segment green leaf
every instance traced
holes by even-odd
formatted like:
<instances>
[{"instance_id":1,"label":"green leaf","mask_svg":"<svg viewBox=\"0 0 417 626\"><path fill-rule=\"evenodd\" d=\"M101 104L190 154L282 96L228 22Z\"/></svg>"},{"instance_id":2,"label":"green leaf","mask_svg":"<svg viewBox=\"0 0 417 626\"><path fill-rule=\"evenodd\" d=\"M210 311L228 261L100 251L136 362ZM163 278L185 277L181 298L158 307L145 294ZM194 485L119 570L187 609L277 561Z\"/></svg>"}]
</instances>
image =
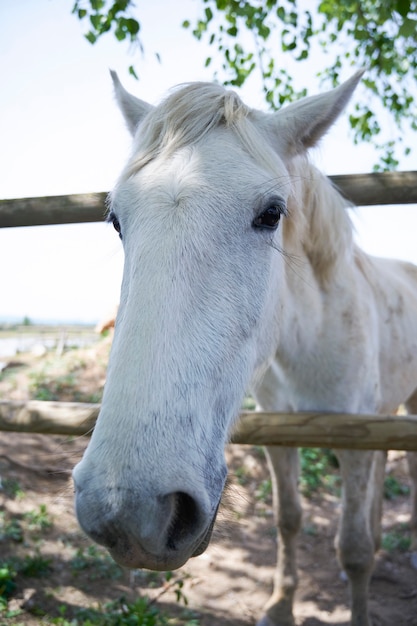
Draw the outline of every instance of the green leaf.
<instances>
[{"instance_id":1,"label":"green leaf","mask_svg":"<svg viewBox=\"0 0 417 626\"><path fill-rule=\"evenodd\" d=\"M406 18L408 19L405 19L399 30L398 34L402 37L408 38L409 37L417 37L417 20Z\"/></svg>"},{"instance_id":2,"label":"green leaf","mask_svg":"<svg viewBox=\"0 0 417 626\"><path fill-rule=\"evenodd\" d=\"M209 22L213 19L213 13L212 11L208 6L205 10L206 21Z\"/></svg>"},{"instance_id":3,"label":"green leaf","mask_svg":"<svg viewBox=\"0 0 417 626\"><path fill-rule=\"evenodd\" d=\"M115 31L115 36L118 41L122 41L126 39L126 32L121 27L117 27Z\"/></svg>"},{"instance_id":4,"label":"green leaf","mask_svg":"<svg viewBox=\"0 0 417 626\"><path fill-rule=\"evenodd\" d=\"M128 69L129 74L133 76L136 80L139 80L139 78L137 74L133 65L130 65Z\"/></svg>"},{"instance_id":5,"label":"green leaf","mask_svg":"<svg viewBox=\"0 0 417 626\"><path fill-rule=\"evenodd\" d=\"M281 6L279 6L277 10L277 15L278 17L281 21L285 22L286 18L286 14L285 9Z\"/></svg>"},{"instance_id":6,"label":"green leaf","mask_svg":"<svg viewBox=\"0 0 417 626\"><path fill-rule=\"evenodd\" d=\"M85 33L85 38L92 44L96 43L97 39L96 35L95 35L91 31L86 34Z\"/></svg>"},{"instance_id":7,"label":"green leaf","mask_svg":"<svg viewBox=\"0 0 417 626\"><path fill-rule=\"evenodd\" d=\"M119 12L125 12L130 4L132 3L131 0L117 0L114 4L112 8L109 12L109 14L112 10L115 14Z\"/></svg>"},{"instance_id":8,"label":"green leaf","mask_svg":"<svg viewBox=\"0 0 417 626\"><path fill-rule=\"evenodd\" d=\"M309 57L309 53L307 49L304 49L300 54L297 60L305 60Z\"/></svg>"},{"instance_id":9,"label":"green leaf","mask_svg":"<svg viewBox=\"0 0 417 626\"><path fill-rule=\"evenodd\" d=\"M402 17L406 17L410 11L411 5L411 4L410 0L397 0L395 3L394 10L396 10Z\"/></svg>"},{"instance_id":10,"label":"green leaf","mask_svg":"<svg viewBox=\"0 0 417 626\"><path fill-rule=\"evenodd\" d=\"M129 33L133 36L134 36L139 32L140 28L140 24L136 20L132 18L129 18L123 21Z\"/></svg>"},{"instance_id":11,"label":"green leaf","mask_svg":"<svg viewBox=\"0 0 417 626\"><path fill-rule=\"evenodd\" d=\"M104 16L103 16L100 14L93 14L95 15L90 15L90 21L93 27L98 31L100 30L103 20Z\"/></svg>"},{"instance_id":12,"label":"green leaf","mask_svg":"<svg viewBox=\"0 0 417 626\"><path fill-rule=\"evenodd\" d=\"M105 7L105 0L90 0L90 3L93 10L98 11Z\"/></svg>"}]
</instances>

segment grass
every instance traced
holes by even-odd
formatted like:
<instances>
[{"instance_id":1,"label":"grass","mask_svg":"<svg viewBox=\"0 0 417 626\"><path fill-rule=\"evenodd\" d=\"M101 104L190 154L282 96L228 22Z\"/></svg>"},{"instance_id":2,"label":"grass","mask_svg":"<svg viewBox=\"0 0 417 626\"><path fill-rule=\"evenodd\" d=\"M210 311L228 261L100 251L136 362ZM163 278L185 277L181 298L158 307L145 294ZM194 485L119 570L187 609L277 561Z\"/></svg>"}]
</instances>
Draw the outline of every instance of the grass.
<instances>
[{"instance_id":1,"label":"grass","mask_svg":"<svg viewBox=\"0 0 417 626\"><path fill-rule=\"evenodd\" d=\"M99 402L101 399L101 394L87 395L78 390L78 382L76 376L75 371L59 375L55 374L53 364L50 369L45 369L44 371L34 372L29 375L31 380L30 387L31 396L36 400L49 401L60 401L65 394L70 394L73 402ZM80 365L77 369L82 370L84 366Z\"/></svg>"},{"instance_id":2,"label":"grass","mask_svg":"<svg viewBox=\"0 0 417 626\"><path fill-rule=\"evenodd\" d=\"M309 497L320 490L325 489L337 494L339 493L341 482L340 477L336 471L338 464L337 460L333 452L329 449L317 448L300 448L300 489L304 496ZM269 504L272 496L272 486L271 479L268 478L261 481L255 492L255 497L257 501ZM234 473L238 483L243 486L250 484L252 477L252 473L250 469L244 465L237 467ZM264 460L265 457L263 448L253 446L252 451L260 460Z\"/></svg>"},{"instance_id":3,"label":"grass","mask_svg":"<svg viewBox=\"0 0 417 626\"><path fill-rule=\"evenodd\" d=\"M11 564L7 562L0 562L0 611L6 610L8 605L8 600L16 588L16 584L15 580L16 576L16 572Z\"/></svg>"},{"instance_id":4,"label":"grass","mask_svg":"<svg viewBox=\"0 0 417 626\"><path fill-rule=\"evenodd\" d=\"M33 539L49 530L53 525L52 519L48 512L45 504L41 504L38 508L29 511L23 514L20 521L17 517L11 515L6 511L0 511L0 542L8 539L19 543L24 541L25 537L28 539L27 535L31 535Z\"/></svg>"},{"instance_id":5,"label":"grass","mask_svg":"<svg viewBox=\"0 0 417 626\"><path fill-rule=\"evenodd\" d=\"M30 353L17 355L6 369L0 373L0 381L3 385L0 390L0 397L8 398L10 393L19 398L46 401L65 401L99 403L102 397L102 390L110 343L94 337L91 329L84 333L81 328L79 333L73 335L75 341L92 340L85 347L78 349L68 345L61 354L56 348L50 349L42 356L35 356ZM37 332L33 326L32 334L35 338L39 335L39 343L45 340L59 342L61 336L68 336L66 329L42 329ZM14 336L19 340L20 332L15 332ZM24 335L27 328L22 326ZM2 334L0 329L0 339Z\"/></svg>"},{"instance_id":6,"label":"grass","mask_svg":"<svg viewBox=\"0 0 417 626\"><path fill-rule=\"evenodd\" d=\"M0 541L10 540L14 542L19 543L23 542L24 534L21 522L15 518L8 519L5 511L0 511Z\"/></svg>"},{"instance_id":7,"label":"grass","mask_svg":"<svg viewBox=\"0 0 417 626\"><path fill-rule=\"evenodd\" d=\"M390 474L385 477L384 484L384 498L388 500L393 500L400 496L408 496L410 492L409 486L402 483L395 477Z\"/></svg>"},{"instance_id":8,"label":"grass","mask_svg":"<svg viewBox=\"0 0 417 626\"><path fill-rule=\"evenodd\" d=\"M64 603L59 609L60 616L50 617L43 613L41 625L67 626L198 626L200 621L187 611L177 617L169 617L146 597L140 597L136 601L129 603L123 597L115 601L105 604L101 607L74 610ZM20 626L20 622L15 622L14 617L19 617L19 612L7 613L7 609L3 608L2 616L8 622L2 622L2 626ZM14 581L8 577L8 572L6 567L6 584L11 583L13 588ZM1 588L1 577L0 579L0 590Z\"/></svg>"},{"instance_id":9,"label":"grass","mask_svg":"<svg viewBox=\"0 0 417 626\"><path fill-rule=\"evenodd\" d=\"M411 542L410 531L408 525L404 524L397 524L388 532L383 534L381 544L382 548L388 552L392 552L396 551L405 552L409 550L411 546Z\"/></svg>"},{"instance_id":10,"label":"grass","mask_svg":"<svg viewBox=\"0 0 417 626\"><path fill-rule=\"evenodd\" d=\"M33 556L27 555L22 559L14 559L13 561L18 573L24 576L32 578L38 578L46 576L51 572L51 568L52 560L44 557L39 553L35 553Z\"/></svg>"},{"instance_id":11,"label":"grass","mask_svg":"<svg viewBox=\"0 0 417 626\"><path fill-rule=\"evenodd\" d=\"M69 564L73 576L78 577L80 573L88 571L90 580L116 580L122 577L123 571L108 554L107 552L95 545L91 545L86 547L78 548L75 553Z\"/></svg>"},{"instance_id":12,"label":"grass","mask_svg":"<svg viewBox=\"0 0 417 626\"><path fill-rule=\"evenodd\" d=\"M198 626L198 620L185 614L183 618L171 618L162 612L145 597L141 597L132 603L127 603L123 597L118 600L104 605L103 610L88 609L84 609L77 611L74 617L69 620L65 615L68 609L65 605L61 607L61 616L50 620L47 624L54 624L58 626L155 626Z\"/></svg>"},{"instance_id":13,"label":"grass","mask_svg":"<svg viewBox=\"0 0 417 626\"><path fill-rule=\"evenodd\" d=\"M319 490L325 488L333 492L339 491L340 485L340 477L334 472L338 465L336 457L331 450L323 448L300 448L300 465L301 469L300 482L300 487L303 494L308 497Z\"/></svg>"},{"instance_id":14,"label":"grass","mask_svg":"<svg viewBox=\"0 0 417 626\"><path fill-rule=\"evenodd\" d=\"M258 487L255 492L255 497L257 501L260 501L265 503L269 503L271 499L272 495L272 482L270 478L269 478L262 481Z\"/></svg>"},{"instance_id":15,"label":"grass","mask_svg":"<svg viewBox=\"0 0 417 626\"><path fill-rule=\"evenodd\" d=\"M0 479L0 488L3 493L7 498L20 500L24 497L24 493L19 484L16 480L9 478Z\"/></svg>"},{"instance_id":16,"label":"grass","mask_svg":"<svg viewBox=\"0 0 417 626\"><path fill-rule=\"evenodd\" d=\"M72 626L199 626L199 619L188 609L179 610L176 617L169 616L157 605L157 600L169 590L174 592L178 604L188 605L188 602L183 590L184 580L176 578L171 572L166 572L164 580L163 589L153 601L145 595L130 603L123 597L100 606L78 609L64 603L59 608L58 615L50 615L40 606L33 605L31 612L41 618L41 625ZM21 582L22 577L31 578L45 577L51 575L51 560L44 557L38 552L31 556L27 555L23 558L12 557L0 564L0 606L1 626L20 626L15 620L23 612L19 610L8 611L8 603ZM100 577L107 581L114 578L115 567L122 571L109 557L105 558L97 546L91 546L87 549L78 551L71 563L72 572L75 576L79 570L91 569L95 578Z\"/></svg>"},{"instance_id":17,"label":"grass","mask_svg":"<svg viewBox=\"0 0 417 626\"><path fill-rule=\"evenodd\" d=\"M45 504L41 504L38 508L28 512L24 514L24 518L27 522L29 530L33 532L38 532L42 533L47 530L51 528L53 525L52 519L48 513L47 508Z\"/></svg>"}]
</instances>

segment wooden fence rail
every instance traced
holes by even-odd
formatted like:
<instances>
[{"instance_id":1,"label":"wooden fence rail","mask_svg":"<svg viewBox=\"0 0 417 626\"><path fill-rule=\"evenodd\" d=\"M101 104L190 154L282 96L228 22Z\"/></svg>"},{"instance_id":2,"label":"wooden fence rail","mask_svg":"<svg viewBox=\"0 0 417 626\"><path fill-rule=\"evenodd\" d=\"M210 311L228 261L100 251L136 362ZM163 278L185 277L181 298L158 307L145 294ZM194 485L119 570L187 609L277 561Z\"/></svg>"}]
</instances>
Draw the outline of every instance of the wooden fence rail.
<instances>
[{"instance_id":1,"label":"wooden fence rail","mask_svg":"<svg viewBox=\"0 0 417 626\"><path fill-rule=\"evenodd\" d=\"M268 413L243 411L232 436L232 441L236 443L256 445L277 445L303 447L320 447L353 449L408 450L417 451L417 415L411 415L366 415L307 413ZM0 430L7 431L79 436L91 433L99 412L100 405L82 403L35 401L22 402L0 401Z\"/></svg>"},{"instance_id":2,"label":"wooden fence rail","mask_svg":"<svg viewBox=\"0 0 417 626\"><path fill-rule=\"evenodd\" d=\"M0 200L0 227L11 227L90 222L102 221L105 214L105 207L106 193L92 193L70 195ZM417 170L407 172L390 172L363 174L330 176L330 178L346 198L358 206L417 203Z\"/></svg>"}]
</instances>

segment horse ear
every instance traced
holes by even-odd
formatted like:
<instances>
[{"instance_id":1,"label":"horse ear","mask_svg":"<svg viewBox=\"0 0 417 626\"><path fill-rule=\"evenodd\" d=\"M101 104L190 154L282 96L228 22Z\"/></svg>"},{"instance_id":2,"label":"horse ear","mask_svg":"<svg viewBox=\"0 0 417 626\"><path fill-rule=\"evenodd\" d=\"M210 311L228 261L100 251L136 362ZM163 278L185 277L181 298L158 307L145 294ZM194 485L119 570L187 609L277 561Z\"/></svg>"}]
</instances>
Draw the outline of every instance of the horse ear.
<instances>
[{"instance_id":1,"label":"horse ear","mask_svg":"<svg viewBox=\"0 0 417 626\"><path fill-rule=\"evenodd\" d=\"M350 79L331 91L315 96L307 97L284 108L273 115L274 135L278 138L279 146L289 157L304 153L307 149L316 145L321 138L330 128L344 109L351 97L364 72L363 69L354 74Z\"/></svg>"},{"instance_id":2,"label":"horse ear","mask_svg":"<svg viewBox=\"0 0 417 626\"><path fill-rule=\"evenodd\" d=\"M116 72L111 70L110 72L113 82L116 98L119 106L122 112L129 130L133 136L138 126L142 120L153 108L151 105L141 100L127 92L122 85Z\"/></svg>"}]
</instances>

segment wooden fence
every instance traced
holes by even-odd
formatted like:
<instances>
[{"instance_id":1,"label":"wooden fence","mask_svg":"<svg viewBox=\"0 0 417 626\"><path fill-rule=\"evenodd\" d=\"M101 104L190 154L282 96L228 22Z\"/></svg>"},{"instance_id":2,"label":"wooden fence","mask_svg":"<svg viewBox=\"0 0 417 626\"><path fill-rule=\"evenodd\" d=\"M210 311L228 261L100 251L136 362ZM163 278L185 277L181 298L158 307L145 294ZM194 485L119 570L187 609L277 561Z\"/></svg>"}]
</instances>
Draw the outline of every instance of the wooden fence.
<instances>
[{"instance_id":1,"label":"wooden fence","mask_svg":"<svg viewBox=\"0 0 417 626\"><path fill-rule=\"evenodd\" d=\"M237 443L259 445L274 445L360 449L378 449L417 450L417 416L365 415L313 413L274 413L243 411L232 435L232 442ZM100 405L83 403L37 401L20 402L0 401L0 430L7 431L76 436L80 436L91 433L100 409Z\"/></svg>"},{"instance_id":2,"label":"wooden fence","mask_svg":"<svg viewBox=\"0 0 417 626\"><path fill-rule=\"evenodd\" d=\"M102 221L106 211L105 207L106 193L81 194L17 199L6 199L0 200L0 227L12 227L93 222ZM408 172L390 172L366 174L331 176L330 178L348 200L359 206L417 203L417 170Z\"/></svg>"},{"instance_id":3,"label":"wooden fence","mask_svg":"<svg viewBox=\"0 0 417 626\"><path fill-rule=\"evenodd\" d=\"M417 450L417 416L366 415L307 413L262 413L244 411L232 436L232 441L236 443L363 449L380 449ZM37 401L21 402L0 401L0 430L8 431L69 435L82 435L91 433L98 415L100 405L94 404ZM105 213L105 193L20 199L0 200L0 227L28 226L102 221ZM417 203L417 171L337 176L330 177L347 199L359 206Z\"/></svg>"}]
</instances>

